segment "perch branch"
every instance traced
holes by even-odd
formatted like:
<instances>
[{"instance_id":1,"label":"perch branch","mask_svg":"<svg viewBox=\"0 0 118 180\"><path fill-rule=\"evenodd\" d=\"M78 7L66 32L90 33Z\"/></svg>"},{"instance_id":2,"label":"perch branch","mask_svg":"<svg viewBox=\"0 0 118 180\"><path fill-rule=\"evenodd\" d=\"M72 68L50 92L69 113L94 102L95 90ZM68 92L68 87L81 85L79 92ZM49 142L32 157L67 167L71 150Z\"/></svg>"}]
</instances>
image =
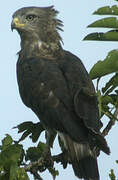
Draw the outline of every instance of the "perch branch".
<instances>
[{"instance_id":1,"label":"perch branch","mask_svg":"<svg viewBox=\"0 0 118 180\"><path fill-rule=\"evenodd\" d=\"M43 180L40 176L37 171L43 172L41 171L45 170L45 167L49 162L46 162L44 157L42 157L40 158L36 161L28 164L24 166L25 171L28 172L32 173L35 179L38 180ZM64 152L57 155L55 155L53 156L48 158L48 160L59 163L62 163L64 169L65 168L67 167L67 163L71 163L68 161L68 156L67 152Z\"/></svg>"},{"instance_id":2,"label":"perch branch","mask_svg":"<svg viewBox=\"0 0 118 180\"><path fill-rule=\"evenodd\" d=\"M34 162L30 163L29 164L24 166L24 168L26 172L30 172L32 175L33 173L33 175L35 179L36 180L43 180L39 174L37 172L37 167L44 167L44 160L41 156L41 158Z\"/></svg>"},{"instance_id":3,"label":"perch branch","mask_svg":"<svg viewBox=\"0 0 118 180\"><path fill-rule=\"evenodd\" d=\"M29 165L25 165L24 169L26 170L24 171L29 171L34 167L38 167L36 166L41 167L42 167L44 163L44 161L42 157L40 158L36 161L28 164Z\"/></svg>"},{"instance_id":4,"label":"perch branch","mask_svg":"<svg viewBox=\"0 0 118 180\"><path fill-rule=\"evenodd\" d=\"M31 172L32 175L33 173L34 179L35 180L43 180L36 170L34 169L33 169L29 172Z\"/></svg>"}]
</instances>

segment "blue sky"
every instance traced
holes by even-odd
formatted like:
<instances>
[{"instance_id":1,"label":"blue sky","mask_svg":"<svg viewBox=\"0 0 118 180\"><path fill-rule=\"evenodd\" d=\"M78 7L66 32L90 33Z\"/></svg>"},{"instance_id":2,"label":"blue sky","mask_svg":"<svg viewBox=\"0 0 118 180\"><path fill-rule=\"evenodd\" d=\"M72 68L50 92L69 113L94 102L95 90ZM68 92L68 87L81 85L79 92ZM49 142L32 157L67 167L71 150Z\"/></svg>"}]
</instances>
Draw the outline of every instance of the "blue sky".
<instances>
[{"instance_id":1,"label":"blue sky","mask_svg":"<svg viewBox=\"0 0 118 180\"><path fill-rule=\"evenodd\" d=\"M24 106L19 96L16 78L16 65L17 57L16 53L20 50L20 39L16 31L12 33L10 28L10 24L12 19L12 14L18 9L22 7L29 6L45 6L54 5L56 9L60 11L59 17L64 23L64 31L61 35L63 39L64 43L64 49L68 50L80 57L88 71L90 70L94 63L105 58L105 57L110 50L117 48L117 43L113 42L85 42L81 40L89 33L96 30L90 29L86 29L87 25L91 23L101 17L92 15L93 11L94 11L100 7L108 5L117 4L114 0L82 0L46 0L29 0L31 1L23 0L22 1L16 0L9 1L5 0L1 1L0 12L0 30L1 38L0 69L0 83L1 87L0 92L0 107L1 105L0 112L1 121L0 132L0 140L8 133L12 135L14 138L18 138L17 131L11 128L24 121L30 121L37 122L38 120L31 110ZM117 136L118 128L117 123L107 137L108 143L111 149L111 155L107 156L103 152L98 159L100 173L101 179L108 180L108 173L111 168L115 168L118 176L117 169L117 165L115 165L115 161L118 157L118 153ZM57 166L58 170L59 168L60 176L56 178L58 179L64 180L65 178L69 180L76 179L73 173L71 166L64 170L58 165ZM51 178L46 172L43 176L45 180L51 180ZM58 146L56 141L53 153L58 153ZM24 144L26 148L31 144L31 140L27 140ZM104 121L108 121L105 118Z\"/></svg>"}]
</instances>

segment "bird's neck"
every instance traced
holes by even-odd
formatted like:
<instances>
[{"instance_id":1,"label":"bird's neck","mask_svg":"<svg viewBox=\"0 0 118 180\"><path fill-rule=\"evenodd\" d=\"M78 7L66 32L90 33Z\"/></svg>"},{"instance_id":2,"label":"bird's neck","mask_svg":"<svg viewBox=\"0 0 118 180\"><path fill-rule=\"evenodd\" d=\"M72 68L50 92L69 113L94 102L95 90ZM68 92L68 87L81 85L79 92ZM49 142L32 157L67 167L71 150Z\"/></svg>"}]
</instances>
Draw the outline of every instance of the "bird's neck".
<instances>
[{"instance_id":1,"label":"bird's neck","mask_svg":"<svg viewBox=\"0 0 118 180\"><path fill-rule=\"evenodd\" d=\"M37 57L46 58L54 58L59 52L62 48L60 43L59 41L51 42L50 41L46 42L43 41L36 37L37 38L31 37L26 38L22 37L24 38L21 37L21 51L19 52L19 56L26 58L36 57L37 55Z\"/></svg>"}]
</instances>

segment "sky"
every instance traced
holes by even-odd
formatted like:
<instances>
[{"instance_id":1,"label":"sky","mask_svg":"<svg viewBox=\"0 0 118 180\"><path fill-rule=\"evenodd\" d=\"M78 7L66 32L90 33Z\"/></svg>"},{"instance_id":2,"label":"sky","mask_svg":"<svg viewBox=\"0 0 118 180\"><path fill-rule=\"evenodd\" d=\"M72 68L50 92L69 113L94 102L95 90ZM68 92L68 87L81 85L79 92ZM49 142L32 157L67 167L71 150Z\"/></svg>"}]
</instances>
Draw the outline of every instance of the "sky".
<instances>
[{"instance_id":1,"label":"sky","mask_svg":"<svg viewBox=\"0 0 118 180\"><path fill-rule=\"evenodd\" d=\"M88 72L95 63L99 60L103 60L107 54L110 50L117 49L117 43L113 42L102 42L82 41L87 34L91 32L97 31L97 29L87 29L87 25L88 25L97 19L102 18L91 14L100 7L110 5L117 4L117 2L113 0L77 0L31 0L29 1L25 0L19 1L21 0L5 0L1 1L0 10L0 31L1 37L0 50L1 48L0 57L0 108L0 115L1 119L0 132L0 140L4 138L6 134L11 134L16 140L19 136L17 134L17 130L14 130L11 128L25 121L29 121L38 122L37 118L31 110L24 106L20 98L17 85L16 75L16 71L17 53L20 49L20 39L18 34L16 31L12 32L10 26L12 18L12 14L18 9L22 7L29 6L47 6L54 5L55 7L60 13L58 17L64 22L64 32L60 32L64 42L63 48L71 52L76 55L81 59L85 66ZM117 139L118 125L116 124L106 138L110 147L111 151L110 157L103 153L101 153L98 159L99 170L101 179L107 180L109 179L108 174L110 169L114 168L118 177L118 173L117 171L118 167L115 163L115 161L118 157L118 150ZM59 171L60 174L57 178L57 180L62 180L66 179L71 180L75 180L77 179L74 174L70 165L66 170L62 169L60 165L56 165L56 167ZM42 177L46 180L52 180L51 176L46 172ZM56 141L54 147L53 153L55 154L60 150ZM31 140L27 140L24 145L27 149L29 145L34 145L36 144L31 144ZM107 118L103 120L107 123ZM45 138L42 136L42 141ZM103 84L106 82L100 82ZM30 180L33 180L32 176ZM106 79L107 82L107 76Z\"/></svg>"}]
</instances>

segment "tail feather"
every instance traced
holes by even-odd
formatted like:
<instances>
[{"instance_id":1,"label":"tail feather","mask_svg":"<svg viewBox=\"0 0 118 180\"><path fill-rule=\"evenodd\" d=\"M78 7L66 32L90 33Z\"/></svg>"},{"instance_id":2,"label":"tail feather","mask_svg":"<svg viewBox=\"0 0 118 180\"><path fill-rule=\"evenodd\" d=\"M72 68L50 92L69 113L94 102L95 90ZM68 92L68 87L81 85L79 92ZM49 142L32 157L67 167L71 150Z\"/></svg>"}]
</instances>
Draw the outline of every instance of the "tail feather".
<instances>
[{"instance_id":1,"label":"tail feather","mask_svg":"<svg viewBox=\"0 0 118 180\"><path fill-rule=\"evenodd\" d=\"M65 148L68 150L69 157L72 164L73 169L75 174L78 178L84 178L84 180L99 180L99 173L98 169L97 160L95 155L90 149L89 145L87 144L80 144L76 142L73 141L70 137L66 135L61 133L61 134L59 133L60 138L63 140Z\"/></svg>"},{"instance_id":2,"label":"tail feather","mask_svg":"<svg viewBox=\"0 0 118 180\"><path fill-rule=\"evenodd\" d=\"M78 162L77 160L73 161L72 160L72 165L75 175L80 178L84 178L84 180L99 180L99 175L97 161L96 159L90 156L89 156L87 157L86 157L82 159Z\"/></svg>"},{"instance_id":3,"label":"tail feather","mask_svg":"<svg viewBox=\"0 0 118 180\"><path fill-rule=\"evenodd\" d=\"M108 146L106 141L102 135L97 134L95 137L96 137L97 144L99 148L100 149L104 152L109 155L110 154L110 150Z\"/></svg>"}]
</instances>

